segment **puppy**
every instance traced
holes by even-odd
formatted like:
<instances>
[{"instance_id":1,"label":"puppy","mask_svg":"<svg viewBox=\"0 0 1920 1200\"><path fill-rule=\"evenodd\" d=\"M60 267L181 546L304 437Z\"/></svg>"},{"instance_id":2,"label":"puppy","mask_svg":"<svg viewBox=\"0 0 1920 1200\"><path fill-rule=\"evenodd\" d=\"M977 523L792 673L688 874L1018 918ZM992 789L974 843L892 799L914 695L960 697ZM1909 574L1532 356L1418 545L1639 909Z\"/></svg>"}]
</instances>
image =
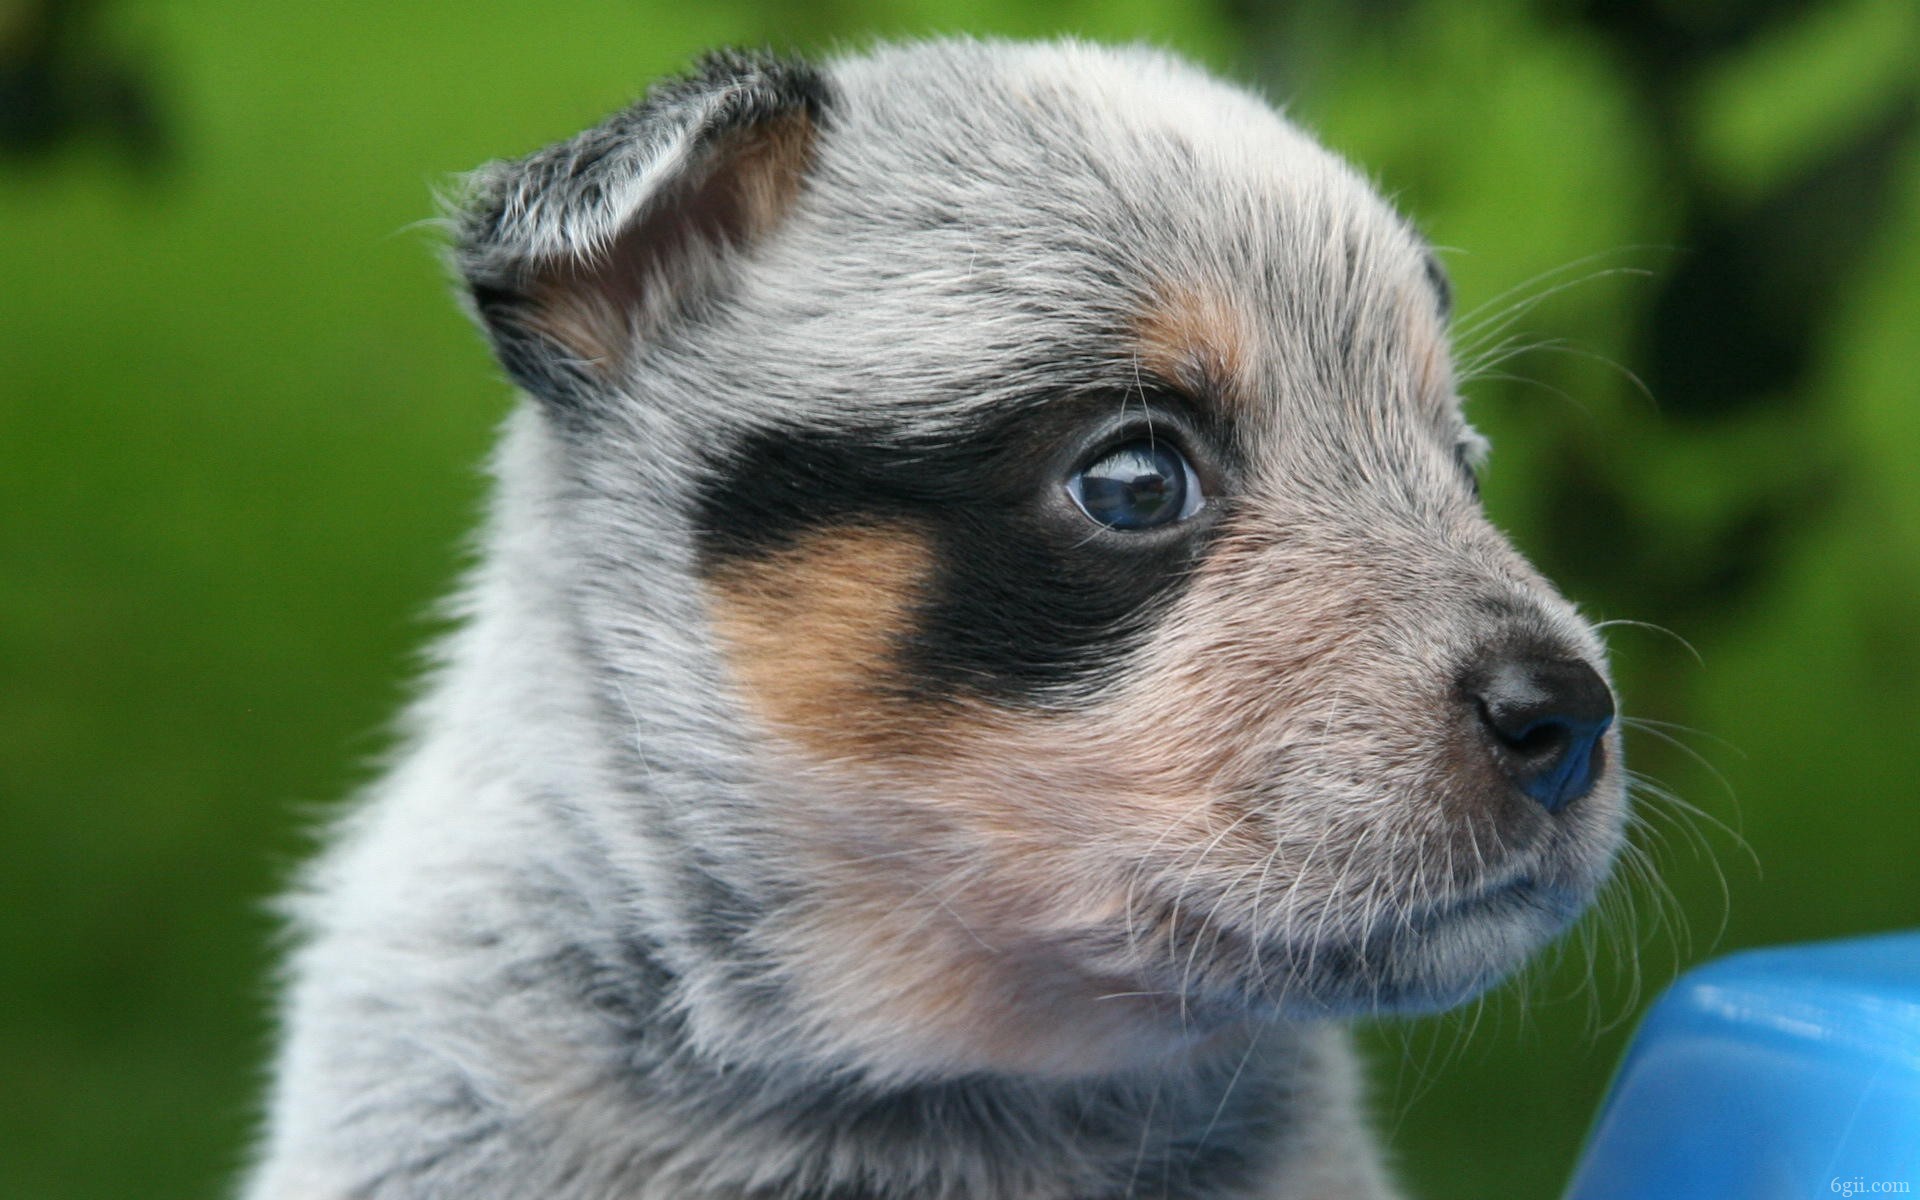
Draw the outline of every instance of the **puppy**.
<instances>
[{"instance_id":1,"label":"puppy","mask_svg":"<svg viewBox=\"0 0 1920 1200\"><path fill-rule=\"evenodd\" d=\"M300 890L269 1131L247 1193L252 1199L816 1200L1379 1197L1392 1191L1363 1123L1343 1017L1449 1006L1497 981L1581 911L1616 852L1624 805L1613 701L1596 635L1484 518L1446 346L1447 284L1429 248L1358 176L1251 95L1150 50L947 41L825 63L723 54L571 141L477 173L455 219L453 259L476 317L525 398L506 425L483 550L402 755L340 825Z\"/></svg>"}]
</instances>

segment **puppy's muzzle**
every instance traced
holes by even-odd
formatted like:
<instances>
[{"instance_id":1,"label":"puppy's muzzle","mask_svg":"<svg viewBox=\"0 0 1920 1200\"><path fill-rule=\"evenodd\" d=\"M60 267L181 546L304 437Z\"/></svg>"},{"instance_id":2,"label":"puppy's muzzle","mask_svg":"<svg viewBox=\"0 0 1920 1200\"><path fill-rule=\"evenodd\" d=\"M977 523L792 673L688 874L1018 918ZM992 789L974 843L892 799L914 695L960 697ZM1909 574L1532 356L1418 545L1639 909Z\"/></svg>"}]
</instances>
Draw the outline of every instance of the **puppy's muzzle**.
<instances>
[{"instance_id":1,"label":"puppy's muzzle","mask_svg":"<svg viewBox=\"0 0 1920 1200\"><path fill-rule=\"evenodd\" d=\"M1552 657L1533 646L1492 651L1462 681L1462 695L1475 711L1489 753L1498 771L1524 794L1555 814L1590 792L1603 764L1603 737L1616 715L1611 690L1593 667L1581 658Z\"/></svg>"}]
</instances>

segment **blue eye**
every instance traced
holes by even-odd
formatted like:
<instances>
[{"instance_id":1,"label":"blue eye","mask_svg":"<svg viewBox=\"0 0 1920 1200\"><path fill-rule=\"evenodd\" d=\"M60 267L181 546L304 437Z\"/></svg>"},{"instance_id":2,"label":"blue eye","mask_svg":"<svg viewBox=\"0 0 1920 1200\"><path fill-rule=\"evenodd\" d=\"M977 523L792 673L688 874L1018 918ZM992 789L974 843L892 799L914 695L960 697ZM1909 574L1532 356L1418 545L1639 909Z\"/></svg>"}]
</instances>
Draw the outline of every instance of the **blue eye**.
<instances>
[{"instance_id":1,"label":"blue eye","mask_svg":"<svg viewBox=\"0 0 1920 1200\"><path fill-rule=\"evenodd\" d=\"M1202 508L1204 500L1198 478L1185 457L1168 442L1141 438L1118 446L1071 476L1065 486L1079 507L1091 519L1114 530L1135 531L1156 528L1192 516Z\"/></svg>"}]
</instances>

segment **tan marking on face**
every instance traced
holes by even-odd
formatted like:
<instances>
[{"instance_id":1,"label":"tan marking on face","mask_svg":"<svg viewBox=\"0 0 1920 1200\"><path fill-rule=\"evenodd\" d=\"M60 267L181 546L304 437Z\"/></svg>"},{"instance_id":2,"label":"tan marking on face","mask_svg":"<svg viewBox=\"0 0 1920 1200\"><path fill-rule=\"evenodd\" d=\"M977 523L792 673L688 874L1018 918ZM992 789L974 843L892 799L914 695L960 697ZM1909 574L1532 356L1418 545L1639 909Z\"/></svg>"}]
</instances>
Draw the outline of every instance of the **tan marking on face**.
<instances>
[{"instance_id":1,"label":"tan marking on face","mask_svg":"<svg viewBox=\"0 0 1920 1200\"><path fill-rule=\"evenodd\" d=\"M736 246L754 242L771 231L796 199L813 149L815 128L807 113L798 112L736 134L712 153L715 164L704 177L688 181L633 226L588 258L551 262L524 284L530 308L523 318L529 328L549 338L597 374L609 374L626 356L651 300L645 290L663 276L699 269L700 243Z\"/></svg>"},{"instance_id":2,"label":"tan marking on face","mask_svg":"<svg viewBox=\"0 0 1920 1200\"><path fill-rule=\"evenodd\" d=\"M923 536L905 525L837 527L813 533L794 545L764 556L726 562L706 580L713 626L748 707L766 726L823 758L866 757L911 733L915 708L888 694L897 676L896 655L931 574L931 552Z\"/></svg>"},{"instance_id":3,"label":"tan marking on face","mask_svg":"<svg viewBox=\"0 0 1920 1200\"><path fill-rule=\"evenodd\" d=\"M1232 397L1243 394L1253 338L1243 314L1227 299L1211 291L1187 287L1164 287L1155 303L1139 318L1134 327L1135 351L1141 367L1196 394Z\"/></svg>"}]
</instances>

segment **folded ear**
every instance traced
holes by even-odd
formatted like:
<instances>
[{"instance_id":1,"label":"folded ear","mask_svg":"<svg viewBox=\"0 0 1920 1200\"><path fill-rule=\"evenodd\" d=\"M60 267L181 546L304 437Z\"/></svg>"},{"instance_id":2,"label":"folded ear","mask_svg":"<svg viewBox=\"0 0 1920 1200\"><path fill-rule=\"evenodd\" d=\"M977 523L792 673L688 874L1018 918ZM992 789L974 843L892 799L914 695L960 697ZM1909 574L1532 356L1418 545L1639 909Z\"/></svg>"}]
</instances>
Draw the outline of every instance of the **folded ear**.
<instances>
[{"instance_id":1,"label":"folded ear","mask_svg":"<svg viewBox=\"0 0 1920 1200\"><path fill-rule=\"evenodd\" d=\"M633 346L715 281L727 255L758 240L777 224L797 193L830 97L825 78L806 63L764 56L722 53L705 58L691 75L656 86L643 100L592 129L518 161L490 164L475 173L455 221L454 263L501 362L522 386L555 403L579 400L616 376Z\"/></svg>"}]
</instances>

